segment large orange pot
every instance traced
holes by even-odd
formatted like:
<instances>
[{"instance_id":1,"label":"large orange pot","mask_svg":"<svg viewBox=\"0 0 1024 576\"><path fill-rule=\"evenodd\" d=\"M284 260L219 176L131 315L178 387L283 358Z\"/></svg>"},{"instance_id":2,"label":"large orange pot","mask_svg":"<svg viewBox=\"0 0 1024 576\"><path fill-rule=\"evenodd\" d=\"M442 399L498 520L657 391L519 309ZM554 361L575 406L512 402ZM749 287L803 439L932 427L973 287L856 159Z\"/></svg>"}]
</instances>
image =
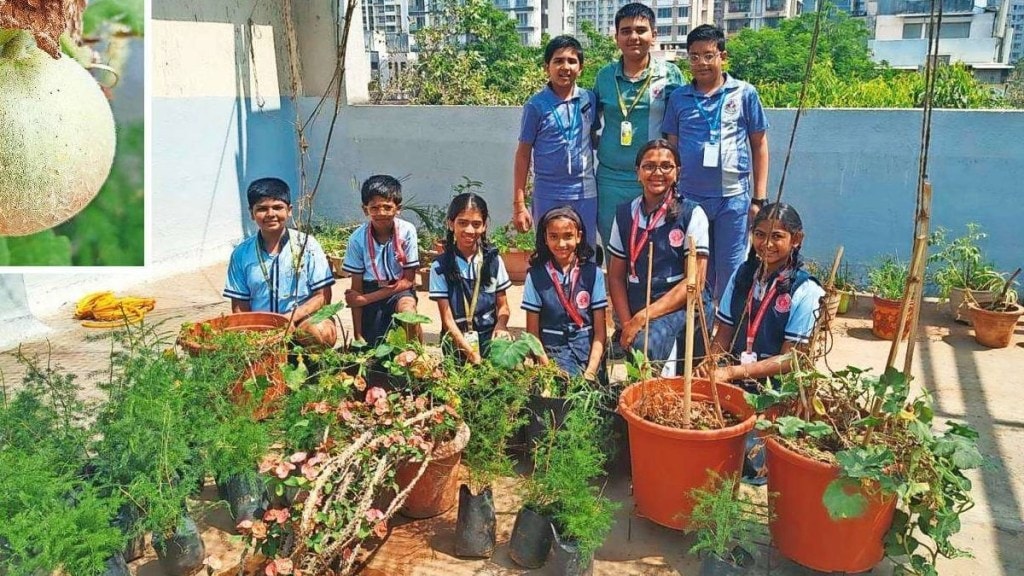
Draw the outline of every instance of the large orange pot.
<instances>
[{"instance_id":1,"label":"large orange pot","mask_svg":"<svg viewBox=\"0 0 1024 576\"><path fill-rule=\"evenodd\" d=\"M975 338L978 343L991 348L1003 348L1009 346L1015 333L1017 323L1024 310L1020 305L1013 304L1013 308L1006 311L994 311L985 309L969 303L967 309L975 331Z\"/></svg>"},{"instance_id":2,"label":"large orange pot","mask_svg":"<svg viewBox=\"0 0 1024 576\"><path fill-rule=\"evenodd\" d=\"M872 333L879 338L890 341L894 340L898 329L899 316L902 305L902 300L891 300L874 295L873 299L874 307L872 314ZM910 334L910 315L914 311L912 302L908 310L908 317L902 339L908 338Z\"/></svg>"},{"instance_id":3,"label":"large orange pot","mask_svg":"<svg viewBox=\"0 0 1024 576\"><path fill-rule=\"evenodd\" d=\"M260 404L254 408L253 417L260 421L273 413L276 401L288 392L279 366L287 360L284 343L284 328L290 323L287 316L265 312L246 312L222 316L184 326L179 334L177 342L191 357L216 350L217 346L211 340L210 336L219 333L235 332L266 333L264 338L254 339L253 343L262 353L256 360L248 363L243 374L231 387L230 393L238 403L243 404L250 402L249 394L244 389L244 384L252 378L263 376L269 380L269 386L264 392Z\"/></svg>"},{"instance_id":4,"label":"large orange pot","mask_svg":"<svg viewBox=\"0 0 1024 576\"><path fill-rule=\"evenodd\" d=\"M530 252L517 249L511 249L507 253L500 254L511 282L515 284L524 284L529 268L529 262Z\"/></svg>"},{"instance_id":5,"label":"large orange pot","mask_svg":"<svg viewBox=\"0 0 1024 576\"><path fill-rule=\"evenodd\" d=\"M756 416L753 410L745 401L742 389L723 383L716 384L723 410L740 416L741 423L718 430L687 430L659 425L642 418L631 409L645 393L652 393L654 389L665 389L660 383L667 384L673 392L683 394L684 380L678 377L637 383L626 388L620 397L618 411L627 421L634 497L637 513L660 525L675 529L686 529L694 503L690 491L707 484L709 471L724 476L738 475L742 468L746 436L754 427ZM694 379L692 401L697 402L711 399L710 381Z\"/></svg>"},{"instance_id":6,"label":"large orange pot","mask_svg":"<svg viewBox=\"0 0 1024 576\"><path fill-rule=\"evenodd\" d=\"M783 446L770 436L766 441L767 455L769 508L772 514L769 524L773 543L784 556L804 566L823 572L861 572L869 570L882 559L884 552L884 538L892 522L896 501L894 495L883 499L882 495L863 493L868 501L867 511L858 518L832 520L822 500L825 491L830 482L839 476L839 467L807 458Z\"/></svg>"},{"instance_id":7,"label":"large orange pot","mask_svg":"<svg viewBox=\"0 0 1024 576\"><path fill-rule=\"evenodd\" d=\"M436 447L424 472L408 495L400 511L406 517L417 519L430 518L441 514L452 508L456 501L458 473L462 452L468 443L471 433L470 429L465 423L461 423L453 439ZM397 490L402 491L414 481L421 465L421 461L411 461L398 466L396 473Z\"/></svg>"}]
</instances>

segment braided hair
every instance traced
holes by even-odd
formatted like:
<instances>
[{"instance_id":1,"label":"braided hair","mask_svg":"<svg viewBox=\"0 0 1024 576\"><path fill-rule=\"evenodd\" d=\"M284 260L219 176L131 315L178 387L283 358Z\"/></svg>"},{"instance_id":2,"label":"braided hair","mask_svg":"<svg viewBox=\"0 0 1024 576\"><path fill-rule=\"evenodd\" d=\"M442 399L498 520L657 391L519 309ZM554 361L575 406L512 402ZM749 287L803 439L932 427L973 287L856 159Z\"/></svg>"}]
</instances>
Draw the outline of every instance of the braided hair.
<instances>
[{"instance_id":1,"label":"braided hair","mask_svg":"<svg viewBox=\"0 0 1024 576\"><path fill-rule=\"evenodd\" d=\"M473 192L465 192L454 197L450 203L446 216L449 225L446 234L444 242L444 251L439 258L439 271L449 284L462 281L456 262L457 250L453 227L455 221L460 214L468 210L475 210L479 211L486 225L489 220L489 211L486 201L479 195ZM498 255L497 248L491 244L484 231L479 238L481 250L483 254L480 281L482 286L488 286L492 279L491 263Z\"/></svg>"},{"instance_id":2,"label":"braided hair","mask_svg":"<svg viewBox=\"0 0 1024 576\"><path fill-rule=\"evenodd\" d=\"M764 221L777 220L783 229L791 234L803 231L802 221L796 209L786 203L771 203L762 207L751 225L751 230ZM753 284L754 279L761 267L760 261L752 244L748 253L747 259L741 266L736 275L733 294L748 294ZM795 246L792 250L787 267L795 271L800 269L803 265L803 260L799 253L801 247ZM776 285L779 293L788 293L792 287L793 273L780 277Z\"/></svg>"}]
</instances>

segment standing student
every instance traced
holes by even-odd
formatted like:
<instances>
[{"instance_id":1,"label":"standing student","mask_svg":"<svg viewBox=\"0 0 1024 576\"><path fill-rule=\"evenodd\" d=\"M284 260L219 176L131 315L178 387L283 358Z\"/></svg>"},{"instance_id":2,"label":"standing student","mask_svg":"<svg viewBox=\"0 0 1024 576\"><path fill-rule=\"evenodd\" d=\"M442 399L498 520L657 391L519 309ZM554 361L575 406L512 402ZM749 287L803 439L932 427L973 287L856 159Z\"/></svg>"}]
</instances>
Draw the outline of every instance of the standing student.
<instances>
[{"instance_id":1,"label":"standing student","mask_svg":"<svg viewBox=\"0 0 1024 576\"><path fill-rule=\"evenodd\" d=\"M248 186L247 193L250 214L259 229L256 235L246 239L233 250L229 261L224 296L231 299L232 313L255 311L270 312L288 316L296 330L297 341L305 345L334 346L337 339L337 327L332 317L312 325L307 319L331 301L331 287L335 282L325 253L315 238L286 226L292 215L289 184L278 178L269 177L255 180Z\"/></svg>"},{"instance_id":2,"label":"standing student","mask_svg":"<svg viewBox=\"0 0 1024 576\"><path fill-rule=\"evenodd\" d=\"M728 280L743 260L747 244L748 223L766 201L769 158L767 134L768 122L756 88L723 72L723 65L727 57L725 34L712 25L700 25L687 35L687 50L693 81L675 91L669 99L662 130L679 149L682 165L680 188L683 195L701 203L711 224L711 250L713 257L709 265L708 285L715 301L720 300Z\"/></svg>"},{"instance_id":3,"label":"standing student","mask_svg":"<svg viewBox=\"0 0 1024 576\"><path fill-rule=\"evenodd\" d=\"M686 275L687 237L694 237L697 267L698 290L703 290L703 280L708 258L708 226L706 217L700 206L676 195L679 160L674 146L664 139L656 139L642 147L636 158L636 174L643 188L643 196L619 206L613 225L609 245L608 285L614 311L622 327L620 343L623 348L644 349L644 325L650 320L648 360L665 363L664 375L675 374L678 348L685 325L685 307L687 303ZM647 303L647 278L651 274L650 304ZM653 260L648 258L649 243L653 243Z\"/></svg>"},{"instance_id":4,"label":"standing student","mask_svg":"<svg viewBox=\"0 0 1024 576\"><path fill-rule=\"evenodd\" d=\"M584 59L582 46L573 36L562 35L551 39L545 48L544 63L549 81L545 88L530 98L523 109L519 142L514 161L513 223L520 232L526 232L538 218L552 208L570 203L576 207L588 231L588 241L593 244L596 226L598 205L591 139L591 129L596 117L596 99L592 91L578 88L576 81L582 70ZM526 208L526 185L531 162L534 168L534 185L532 197L532 213Z\"/></svg>"},{"instance_id":5,"label":"standing student","mask_svg":"<svg viewBox=\"0 0 1024 576\"><path fill-rule=\"evenodd\" d=\"M656 39L655 12L648 6L634 1L621 7L615 15L615 41L621 51L621 58L603 67L597 75L594 90L597 100L598 121L593 129L603 128L600 138L595 137L599 164L596 173L598 192L598 218L602 244L607 246L612 237L611 228L618 205L640 196L643 190L637 181L634 162L640 149L650 140L660 137L667 99L674 89L683 83L683 77L676 65L650 55Z\"/></svg>"},{"instance_id":6,"label":"standing student","mask_svg":"<svg viewBox=\"0 0 1024 576\"><path fill-rule=\"evenodd\" d=\"M361 186L361 199L363 211L369 220L354 231L346 248L343 269L352 274L351 287L345 293L346 302L352 313L354 337L375 346L390 328L394 312L416 312L415 274L419 265L417 231L413 224L398 217L402 204L402 193L400 180L388 175L374 175L367 179ZM412 336L419 337L418 324L409 328Z\"/></svg>"},{"instance_id":7,"label":"standing student","mask_svg":"<svg viewBox=\"0 0 1024 576\"><path fill-rule=\"evenodd\" d=\"M607 303L603 271L592 261L594 250L586 240L585 227L579 214L569 205L548 210L539 221L537 227L536 249L531 258L531 265L524 287L522 307L526 312L526 329L543 343L545 354L540 361L545 364L552 360L570 376L582 375L587 380L597 380L602 366L606 339L605 310Z\"/></svg>"},{"instance_id":8,"label":"standing student","mask_svg":"<svg viewBox=\"0 0 1024 576\"><path fill-rule=\"evenodd\" d=\"M429 281L429 297L437 302L442 323L442 338L451 341L461 359L477 364L488 354L491 340L496 337L508 337L507 328L509 313L506 291L511 285L508 274L496 248L487 241L486 232L489 215L487 204L479 195L468 191L453 198L447 212L447 233L444 252L432 263Z\"/></svg>"}]
</instances>

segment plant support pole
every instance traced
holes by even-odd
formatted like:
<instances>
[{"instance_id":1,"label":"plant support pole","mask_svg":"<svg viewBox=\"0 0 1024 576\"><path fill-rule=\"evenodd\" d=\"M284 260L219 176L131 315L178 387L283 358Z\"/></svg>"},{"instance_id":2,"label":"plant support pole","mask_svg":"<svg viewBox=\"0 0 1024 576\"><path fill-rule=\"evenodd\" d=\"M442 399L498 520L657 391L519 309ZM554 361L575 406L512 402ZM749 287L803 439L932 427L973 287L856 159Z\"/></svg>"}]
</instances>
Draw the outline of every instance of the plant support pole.
<instances>
[{"instance_id":1,"label":"plant support pole","mask_svg":"<svg viewBox=\"0 0 1024 576\"><path fill-rule=\"evenodd\" d=\"M921 245L921 254L918 260L916 268L911 268L911 272L914 289L910 296L914 305L910 311L911 333L908 340L903 370L905 374L910 374L916 346L916 338L919 327L919 318L923 303L924 278L927 264L927 241L930 229L930 213L932 194L932 184L926 179L922 185L922 200L917 219L917 235L915 239L915 245Z\"/></svg>"},{"instance_id":2,"label":"plant support pole","mask_svg":"<svg viewBox=\"0 0 1024 576\"><path fill-rule=\"evenodd\" d=\"M691 412L692 379L694 335L694 315L696 303L698 297L696 293L697 281L695 239L691 236L687 236L687 243L688 249L686 265L686 287L687 291L686 312L684 370L683 429L689 429L691 425L690 418Z\"/></svg>"}]
</instances>

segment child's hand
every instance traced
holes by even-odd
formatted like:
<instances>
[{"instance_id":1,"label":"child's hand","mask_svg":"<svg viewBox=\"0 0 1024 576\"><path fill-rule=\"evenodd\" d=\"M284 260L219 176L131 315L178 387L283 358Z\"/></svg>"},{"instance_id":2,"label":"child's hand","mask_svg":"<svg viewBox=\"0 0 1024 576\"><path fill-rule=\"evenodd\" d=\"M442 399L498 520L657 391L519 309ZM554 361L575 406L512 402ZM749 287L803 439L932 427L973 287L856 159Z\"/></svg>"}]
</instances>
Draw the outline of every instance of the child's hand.
<instances>
[{"instance_id":1,"label":"child's hand","mask_svg":"<svg viewBox=\"0 0 1024 576\"><path fill-rule=\"evenodd\" d=\"M519 232L527 232L533 227L533 220L529 210L524 206L519 205L515 210L513 217L513 224Z\"/></svg>"},{"instance_id":2,"label":"child's hand","mask_svg":"<svg viewBox=\"0 0 1024 576\"><path fill-rule=\"evenodd\" d=\"M482 361L482 357L479 351L473 351L468 354L468 358L469 362L475 365L479 365Z\"/></svg>"},{"instance_id":3,"label":"child's hand","mask_svg":"<svg viewBox=\"0 0 1024 576\"><path fill-rule=\"evenodd\" d=\"M584 380L590 383L596 382L597 378L596 372L588 370L583 372L582 376Z\"/></svg>"},{"instance_id":4,"label":"child's hand","mask_svg":"<svg viewBox=\"0 0 1024 576\"><path fill-rule=\"evenodd\" d=\"M403 277L397 280L392 286L393 293L396 293L404 291L413 289L415 285L413 282Z\"/></svg>"},{"instance_id":5,"label":"child's hand","mask_svg":"<svg viewBox=\"0 0 1024 576\"><path fill-rule=\"evenodd\" d=\"M363 296L361 293L356 291L352 289L347 289L344 294L345 300L346 305L350 307L360 307L364 305Z\"/></svg>"},{"instance_id":6,"label":"child's hand","mask_svg":"<svg viewBox=\"0 0 1024 576\"><path fill-rule=\"evenodd\" d=\"M511 337L510 333L506 330L502 329L495 329L492 336L492 339L499 340L505 340L510 341Z\"/></svg>"}]
</instances>

